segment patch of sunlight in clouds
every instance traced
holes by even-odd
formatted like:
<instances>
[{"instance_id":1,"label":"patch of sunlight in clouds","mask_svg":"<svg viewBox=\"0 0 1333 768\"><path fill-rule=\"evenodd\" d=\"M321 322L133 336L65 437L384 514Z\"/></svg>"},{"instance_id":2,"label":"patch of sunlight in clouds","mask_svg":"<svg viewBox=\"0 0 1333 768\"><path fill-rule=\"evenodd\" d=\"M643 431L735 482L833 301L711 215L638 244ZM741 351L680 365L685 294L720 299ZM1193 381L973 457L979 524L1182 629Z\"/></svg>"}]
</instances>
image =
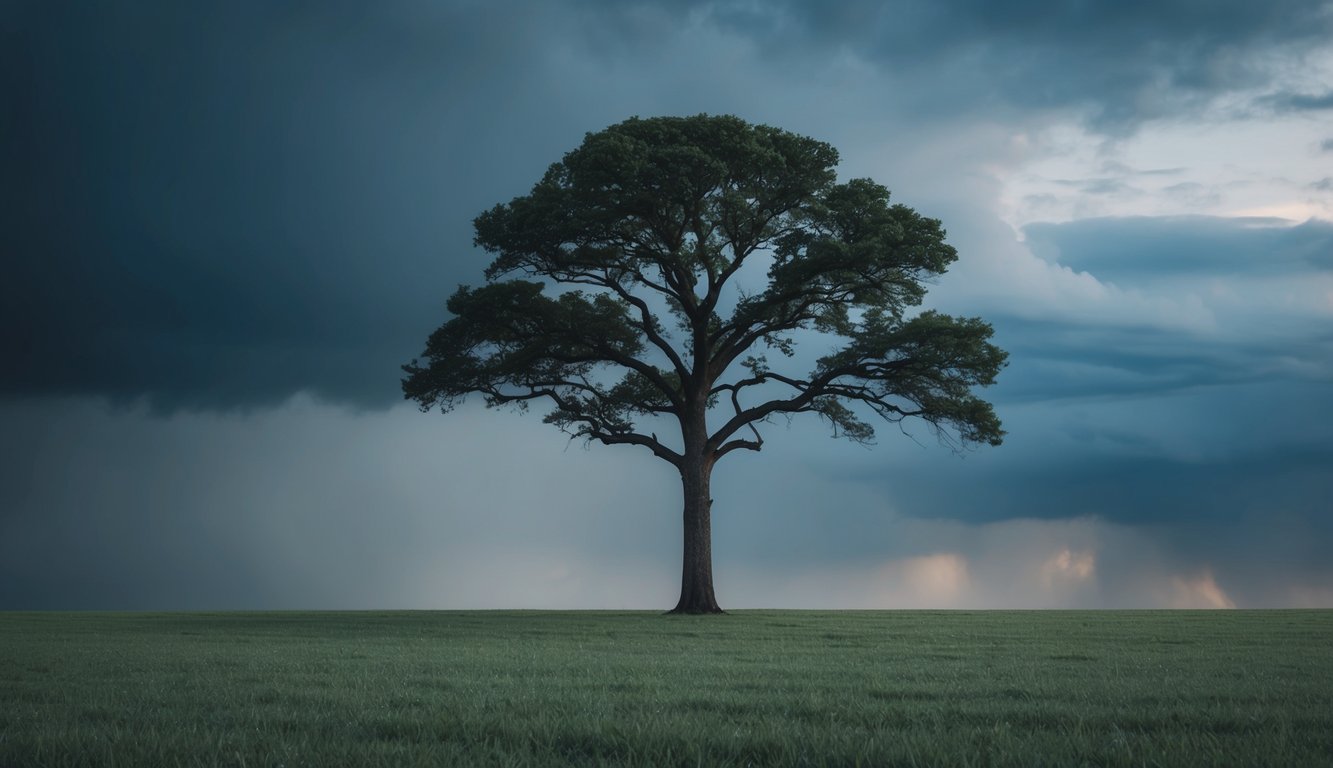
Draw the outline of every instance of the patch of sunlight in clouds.
<instances>
[{"instance_id":1,"label":"patch of sunlight in clouds","mask_svg":"<svg viewBox=\"0 0 1333 768\"><path fill-rule=\"evenodd\" d=\"M887 585L902 584L918 602L925 604L951 605L970 589L971 582L967 560L957 553L940 553L893 562L882 568L880 574Z\"/></svg>"},{"instance_id":2,"label":"patch of sunlight in clouds","mask_svg":"<svg viewBox=\"0 0 1333 768\"><path fill-rule=\"evenodd\" d=\"M725 606L866 609L994 609L1223 607L1231 601L1209 573L1201 580L1157 546L1141 530L1089 518L1070 520L1011 520L974 527L948 521L897 519L885 523L901 530L905 540L935 551L854 564L837 563L778 569L754 564L739 569L724 565L719 570L719 598Z\"/></svg>"},{"instance_id":3,"label":"patch of sunlight in clouds","mask_svg":"<svg viewBox=\"0 0 1333 768\"><path fill-rule=\"evenodd\" d=\"M1237 605L1217 583L1211 569L1206 569L1200 573L1189 576L1177 576L1171 579L1169 594L1163 598L1166 607L1180 609L1235 609Z\"/></svg>"},{"instance_id":4,"label":"patch of sunlight in clouds","mask_svg":"<svg viewBox=\"0 0 1333 768\"><path fill-rule=\"evenodd\" d=\"M1096 569L1096 557L1094 551L1073 551L1066 546L1041 565L1042 582L1046 589L1053 590L1059 585L1070 583L1080 583L1094 576Z\"/></svg>"}]
</instances>

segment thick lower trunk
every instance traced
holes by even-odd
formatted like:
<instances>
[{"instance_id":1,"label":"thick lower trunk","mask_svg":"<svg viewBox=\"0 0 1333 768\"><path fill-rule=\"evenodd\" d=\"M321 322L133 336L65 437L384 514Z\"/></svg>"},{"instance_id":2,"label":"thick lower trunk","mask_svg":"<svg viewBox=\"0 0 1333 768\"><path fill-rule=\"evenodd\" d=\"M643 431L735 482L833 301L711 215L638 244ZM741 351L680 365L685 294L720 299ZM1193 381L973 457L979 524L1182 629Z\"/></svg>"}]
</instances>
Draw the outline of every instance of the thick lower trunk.
<instances>
[{"instance_id":1,"label":"thick lower trunk","mask_svg":"<svg viewBox=\"0 0 1333 768\"><path fill-rule=\"evenodd\" d=\"M682 585L679 601L671 613L689 613L693 614L722 613L714 594L711 549L711 508L710 487L711 462L700 456L687 456L681 472L684 492Z\"/></svg>"}]
</instances>

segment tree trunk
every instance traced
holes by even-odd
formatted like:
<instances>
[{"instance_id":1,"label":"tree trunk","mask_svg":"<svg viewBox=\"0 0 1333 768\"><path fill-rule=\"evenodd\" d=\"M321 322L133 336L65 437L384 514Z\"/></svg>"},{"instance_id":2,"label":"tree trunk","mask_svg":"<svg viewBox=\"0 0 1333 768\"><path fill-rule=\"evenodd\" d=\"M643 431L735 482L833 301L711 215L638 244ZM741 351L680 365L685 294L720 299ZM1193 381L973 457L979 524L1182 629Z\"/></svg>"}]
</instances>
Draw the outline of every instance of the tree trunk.
<instances>
[{"instance_id":1,"label":"tree trunk","mask_svg":"<svg viewBox=\"0 0 1333 768\"><path fill-rule=\"evenodd\" d=\"M684 493L682 586L679 601L671 613L706 614L723 612L716 600L713 584L711 546L711 513L710 478L713 460L699 452L687 451L681 472Z\"/></svg>"}]
</instances>

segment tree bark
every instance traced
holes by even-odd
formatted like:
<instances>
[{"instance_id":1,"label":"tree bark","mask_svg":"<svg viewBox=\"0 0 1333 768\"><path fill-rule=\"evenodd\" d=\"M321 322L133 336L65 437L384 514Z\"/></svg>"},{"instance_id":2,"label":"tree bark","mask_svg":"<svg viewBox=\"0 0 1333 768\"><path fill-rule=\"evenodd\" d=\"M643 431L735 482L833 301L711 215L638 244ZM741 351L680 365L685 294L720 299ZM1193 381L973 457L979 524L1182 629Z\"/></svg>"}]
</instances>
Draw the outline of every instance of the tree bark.
<instances>
[{"instance_id":1,"label":"tree bark","mask_svg":"<svg viewBox=\"0 0 1333 768\"><path fill-rule=\"evenodd\" d=\"M679 601L671 613L708 614L723 613L714 595L711 547L711 513L710 478L713 460L701 452L687 451L681 469L684 493L682 586Z\"/></svg>"}]
</instances>

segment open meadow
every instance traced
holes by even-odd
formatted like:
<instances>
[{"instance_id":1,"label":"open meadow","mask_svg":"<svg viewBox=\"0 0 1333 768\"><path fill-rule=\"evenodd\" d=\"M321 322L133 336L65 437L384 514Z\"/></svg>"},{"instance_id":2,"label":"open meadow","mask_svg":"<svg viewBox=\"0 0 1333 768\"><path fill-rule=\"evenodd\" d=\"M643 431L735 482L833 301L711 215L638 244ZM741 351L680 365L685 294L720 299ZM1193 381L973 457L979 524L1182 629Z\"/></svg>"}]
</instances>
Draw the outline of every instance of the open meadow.
<instances>
[{"instance_id":1,"label":"open meadow","mask_svg":"<svg viewBox=\"0 0 1333 768\"><path fill-rule=\"evenodd\" d=\"M646 612L0 613L0 766L753 765L1333 765L1333 611L1135 612L849 612L741 611L726 616L665 616Z\"/></svg>"}]
</instances>

